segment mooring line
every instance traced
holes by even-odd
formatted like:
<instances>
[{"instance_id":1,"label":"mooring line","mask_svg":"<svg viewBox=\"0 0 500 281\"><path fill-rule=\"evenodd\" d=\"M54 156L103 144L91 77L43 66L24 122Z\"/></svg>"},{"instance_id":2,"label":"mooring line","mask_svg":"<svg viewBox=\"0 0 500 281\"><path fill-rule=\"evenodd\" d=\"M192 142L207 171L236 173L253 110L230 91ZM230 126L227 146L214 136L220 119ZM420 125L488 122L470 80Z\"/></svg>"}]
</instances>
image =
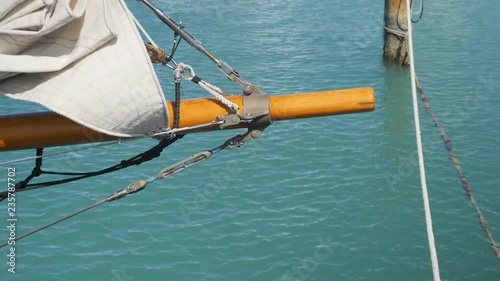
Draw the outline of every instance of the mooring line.
<instances>
[{"instance_id":1,"label":"mooring line","mask_svg":"<svg viewBox=\"0 0 500 281\"><path fill-rule=\"evenodd\" d=\"M411 13L411 0L407 0L407 9L408 39L409 55L411 74L412 96L414 115L415 128L419 165L422 194L424 207L426 227L429 247L433 276L433 281L441 281L440 274L439 265L432 223L432 219L429 199L426 179L425 168L422 144L420 127L418 106L416 84L416 79L413 47Z\"/></svg>"},{"instance_id":2,"label":"mooring line","mask_svg":"<svg viewBox=\"0 0 500 281\"><path fill-rule=\"evenodd\" d=\"M453 163L456 169L461 182L463 187L473 206L478 216L480 223L481 227L482 227L495 255L496 255L499 265L500 263L500 245L494 240L492 232L485 218L482 213L476 200L472 192L472 188L464 174L458 158L453 148L451 141L447 136L444 127L442 126L433 109L430 105L429 100L424 96L424 91L416 79L417 88L422 101L426 108L426 112L430 114L432 118L434 124L441 136L443 143L449 154L449 158Z\"/></svg>"}]
</instances>

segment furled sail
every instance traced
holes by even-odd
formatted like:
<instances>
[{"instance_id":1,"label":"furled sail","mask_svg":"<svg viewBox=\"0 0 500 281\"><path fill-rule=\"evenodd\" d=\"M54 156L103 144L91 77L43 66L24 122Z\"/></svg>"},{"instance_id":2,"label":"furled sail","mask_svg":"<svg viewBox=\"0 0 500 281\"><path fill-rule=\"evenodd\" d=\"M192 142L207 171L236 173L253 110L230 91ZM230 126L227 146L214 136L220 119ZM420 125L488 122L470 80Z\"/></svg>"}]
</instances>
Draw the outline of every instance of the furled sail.
<instances>
[{"instance_id":1,"label":"furled sail","mask_svg":"<svg viewBox=\"0 0 500 281\"><path fill-rule=\"evenodd\" d=\"M168 127L168 116L164 96L146 50L134 23L130 12L122 0L8 0L0 2L0 93L14 99L36 102L85 126L106 134L122 137L138 136L147 134Z\"/></svg>"}]
</instances>

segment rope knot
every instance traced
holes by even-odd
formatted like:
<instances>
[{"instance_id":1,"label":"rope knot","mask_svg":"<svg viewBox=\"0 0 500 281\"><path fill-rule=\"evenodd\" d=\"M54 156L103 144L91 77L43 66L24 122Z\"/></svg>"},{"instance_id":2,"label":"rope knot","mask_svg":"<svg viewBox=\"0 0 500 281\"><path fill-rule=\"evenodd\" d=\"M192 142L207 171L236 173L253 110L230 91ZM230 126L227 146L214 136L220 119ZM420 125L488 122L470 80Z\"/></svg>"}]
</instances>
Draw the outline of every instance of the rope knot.
<instances>
[{"instance_id":1,"label":"rope knot","mask_svg":"<svg viewBox=\"0 0 500 281\"><path fill-rule=\"evenodd\" d=\"M186 64L182 63L179 63L176 67L173 72L174 74L175 82L180 82L180 80L192 80L196 75L194 69L190 66ZM189 75L185 76L184 74L183 76L184 71L189 71Z\"/></svg>"},{"instance_id":2,"label":"rope knot","mask_svg":"<svg viewBox=\"0 0 500 281\"><path fill-rule=\"evenodd\" d=\"M41 175L42 171L40 167L35 167L34 169L33 167L32 173L33 177L37 177Z\"/></svg>"}]
</instances>

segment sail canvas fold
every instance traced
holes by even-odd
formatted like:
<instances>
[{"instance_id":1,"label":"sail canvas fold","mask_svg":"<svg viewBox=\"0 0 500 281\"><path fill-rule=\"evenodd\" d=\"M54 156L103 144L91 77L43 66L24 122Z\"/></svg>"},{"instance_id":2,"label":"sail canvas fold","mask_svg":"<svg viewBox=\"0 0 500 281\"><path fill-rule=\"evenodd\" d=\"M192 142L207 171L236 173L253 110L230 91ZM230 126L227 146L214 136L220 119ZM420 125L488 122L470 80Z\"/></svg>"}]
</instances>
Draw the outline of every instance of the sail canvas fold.
<instances>
[{"instance_id":1,"label":"sail canvas fold","mask_svg":"<svg viewBox=\"0 0 500 281\"><path fill-rule=\"evenodd\" d=\"M130 12L122 0L50 0L10 1L0 3L0 93L14 99L36 102L83 125L106 134L122 137L141 136L168 127L168 115L163 93L144 45L131 17Z\"/></svg>"}]
</instances>

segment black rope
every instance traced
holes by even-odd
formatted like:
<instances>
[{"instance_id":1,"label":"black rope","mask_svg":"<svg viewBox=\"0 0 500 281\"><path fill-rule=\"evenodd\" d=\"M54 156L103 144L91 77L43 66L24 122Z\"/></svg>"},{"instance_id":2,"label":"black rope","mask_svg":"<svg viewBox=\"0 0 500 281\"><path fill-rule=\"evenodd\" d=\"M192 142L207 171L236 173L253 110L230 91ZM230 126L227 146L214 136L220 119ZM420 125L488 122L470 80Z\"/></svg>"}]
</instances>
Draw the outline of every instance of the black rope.
<instances>
[{"instance_id":1,"label":"black rope","mask_svg":"<svg viewBox=\"0 0 500 281\"><path fill-rule=\"evenodd\" d=\"M120 189L105 198L86 207L37 228L13 239L10 239L4 243L0 244L0 248L7 246L13 241L17 241L34 234L54 225L99 206L107 202L110 202L124 198L129 194L133 194L145 189L148 184L156 180L165 178L173 175L179 172L189 168L206 160L214 154L219 152L227 148L242 137L238 135L229 139L223 144L210 150L203 151L195 155L189 157L180 162L161 170L157 175L147 180L139 180L129 184L126 188Z\"/></svg>"},{"instance_id":2,"label":"black rope","mask_svg":"<svg viewBox=\"0 0 500 281\"><path fill-rule=\"evenodd\" d=\"M182 39L183 38L179 38L178 42L177 39L178 34L174 32L174 39L172 47L170 54L166 56L162 63L164 65L166 65L172 60L175 53Z\"/></svg>"},{"instance_id":3,"label":"black rope","mask_svg":"<svg viewBox=\"0 0 500 281\"><path fill-rule=\"evenodd\" d=\"M21 188L25 188L28 183L34 178L40 176L42 172L41 168L43 159L43 148L37 148L36 151L35 167L33 169L30 175L24 180L16 184L15 189ZM0 201L4 199L5 198L1 198Z\"/></svg>"},{"instance_id":4,"label":"black rope","mask_svg":"<svg viewBox=\"0 0 500 281\"><path fill-rule=\"evenodd\" d=\"M406 32L407 31L409 30L407 29L408 28L404 29L403 29L400 24L399 18L401 9L401 5L402 1L405 1L406 3L406 0L400 0L398 7L398 11L396 21L399 29ZM410 16L412 15L408 15L406 16Z\"/></svg>"},{"instance_id":5,"label":"black rope","mask_svg":"<svg viewBox=\"0 0 500 281\"><path fill-rule=\"evenodd\" d=\"M26 191L62 184L79 180L121 170L134 165L140 165L140 164L151 160L159 156L163 150L165 148L183 137L185 135L179 135L169 139L164 139L150 149L127 160L122 160L119 164L97 171L92 172L76 173L45 171L41 169L42 161L41 157L36 159L36 165L31 174L23 181L16 185L14 191L9 193L12 193ZM31 184L27 183L33 178L42 174L61 175L69 175L74 177L64 179ZM8 191L0 192L0 201L1 201L8 197ZM37 149L37 156L41 156L43 149Z\"/></svg>"},{"instance_id":6,"label":"black rope","mask_svg":"<svg viewBox=\"0 0 500 281\"><path fill-rule=\"evenodd\" d=\"M422 101L426 108L427 113L430 114L434 124L438 131L442 139L444 145L448 152L450 160L452 161L456 169L461 182L462 186L466 193L478 216L481 227L482 227L495 255L496 255L498 263L500 264L500 245L494 240L492 232L484 216L481 211L477 202L473 194L471 185L469 184L461 166L458 157L455 152L451 140L447 136L444 128L441 124L429 102L429 100L424 94L424 92L418 81L416 79L417 89Z\"/></svg>"},{"instance_id":7,"label":"black rope","mask_svg":"<svg viewBox=\"0 0 500 281\"><path fill-rule=\"evenodd\" d=\"M412 23L417 23L422 19L424 10L424 0L421 0L421 11L417 20L413 20L412 15L412 14L406 16L410 17ZM401 10L401 5L402 1L407 1L405 0L400 0L398 7L398 11L396 21L397 24L399 29L405 32L409 30L407 29L403 29L401 26L399 18ZM410 6L411 8L413 4L413 0L411 0L410 2ZM412 9L409 10L412 11ZM406 13L406 11L403 12Z\"/></svg>"},{"instance_id":8,"label":"black rope","mask_svg":"<svg viewBox=\"0 0 500 281\"><path fill-rule=\"evenodd\" d=\"M419 18L417 20L413 20L412 16L411 18L411 22L413 23L417 23L422 19L424 11L424 0L421 0L421 10L419 14ZM413 3L413 0L412 1Z\"/></svg>"},{"instance_id":9,"label":"black rope","mask_svg":"<svg viewBox=\"0 0 500 281\"><path fill-rule=\"evenodd\" d=\"M174 113L174 117L173 128L179 128L180 111L180 107L181 91L180 78L178 81L177 78L174 82L175 86L175 96ZM173 61L173 57L182 39L181 37L177 42L178 33L174 32L174 36L173 45L170 54L166 57L162 63L163 65L167 65L172 59Z\"/></svg>"},{"instance_id":10,"label":"black rope","mask_svg":"<svg viewBox=\"0 0 500 281\"><path fill-rule=\"evenodd\" d=\"M180 112L180 106L181 92L181 88L180 81L175 81L175 100L174 113L174 117L173 128L179 128Z\"/></svg>"}]
</instances>

